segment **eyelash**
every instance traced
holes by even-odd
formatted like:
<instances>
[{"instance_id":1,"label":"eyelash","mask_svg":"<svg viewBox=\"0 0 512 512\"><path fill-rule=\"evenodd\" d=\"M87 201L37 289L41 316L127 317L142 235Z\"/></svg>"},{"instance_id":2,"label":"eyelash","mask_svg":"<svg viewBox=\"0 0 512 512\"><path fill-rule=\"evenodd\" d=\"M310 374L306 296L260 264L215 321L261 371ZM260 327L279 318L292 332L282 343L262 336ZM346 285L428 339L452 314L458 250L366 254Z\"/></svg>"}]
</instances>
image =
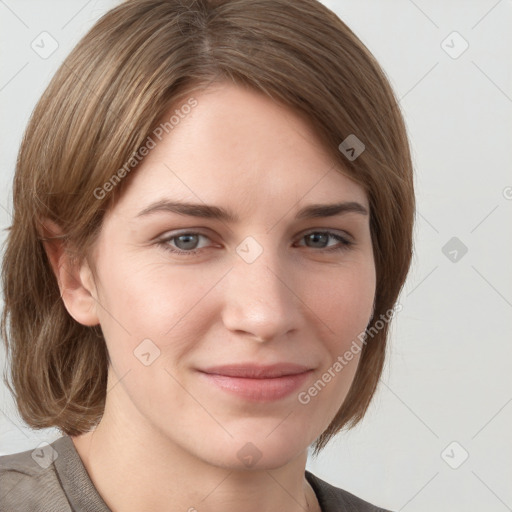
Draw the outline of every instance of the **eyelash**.
<instances>
[{"instance_id":1,"label":"eyelash","mask_svg":"<svg viewBox=\"0 0 512 512\"><path fill-rule=\"evenodd\" d=\"M171 247L169 242L181 236L188 235L199 235L208 238L208 236L198 232L191 231L189 232L184 232L167 237L157 242L157 244L165 250L177 255L192 256L196 255L204 248L186 251ZM353 243L340 235L330 231L323 231L311 231L303 235L301 239L313 234L321 234L326 235L337 240L342 245L321 249L316 249L316 252L322 252L327 253L344 251L354 244ZM300 246L304 248L308 246ZM310 248L314 250L316 248Z\"/></svg>"}]
</instances>

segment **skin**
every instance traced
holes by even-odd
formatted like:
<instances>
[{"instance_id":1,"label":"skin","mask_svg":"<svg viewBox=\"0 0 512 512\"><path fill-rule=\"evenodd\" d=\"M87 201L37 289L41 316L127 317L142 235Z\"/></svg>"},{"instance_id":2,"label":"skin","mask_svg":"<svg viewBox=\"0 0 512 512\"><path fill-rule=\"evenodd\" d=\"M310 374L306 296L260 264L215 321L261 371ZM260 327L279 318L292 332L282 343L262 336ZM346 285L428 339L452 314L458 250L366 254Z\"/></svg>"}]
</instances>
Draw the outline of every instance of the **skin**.
<instances>
[{"instance_id":1,"label":"skin","mask_svg":"<svg viewBox=\"0 0 512 512\"><path fill-rule=\"evenodd\" d=\"M122 198L106 216L93 253L96 274L86 262L75 269L60 246L47 249L60 285L63 301L71 316L84 325L101 325L111 359L105 414L95 430L72 439L96 488L112 511L292 511L319 510L316 498L304 475L308 446L325 430L343 402L357 369L359 354L306 405L297 401L298 392L306 390L345 352L370 321L375 290L375 271L368 215L352 211L329 217L295 219L296 211L307 205L355 201L370 211L364 190L339 170L303 117L257 92L223 82L194 96L199 105L159 142L133 174ZM254 403L209 385L196 370L207 366L240 362L305 364L313 368L305 384L285 398ZM162 211L138 217L140 210L161 199L211 204L231 210L240 219L232 222ZM143 339L151 339L161 354L147 367L133 354ZM254 237L263 252L250 264L235 251L245 237ZM250 468L236 453L250 441L262 457ZM314 242L306 235L329 231L352 242L347 247L330 235ZM194 255L173 254L164 246L188 251L195 241L199 251ZM175 237L184 232L200 232L187 245Z\"/></svg>"}]
</instances>

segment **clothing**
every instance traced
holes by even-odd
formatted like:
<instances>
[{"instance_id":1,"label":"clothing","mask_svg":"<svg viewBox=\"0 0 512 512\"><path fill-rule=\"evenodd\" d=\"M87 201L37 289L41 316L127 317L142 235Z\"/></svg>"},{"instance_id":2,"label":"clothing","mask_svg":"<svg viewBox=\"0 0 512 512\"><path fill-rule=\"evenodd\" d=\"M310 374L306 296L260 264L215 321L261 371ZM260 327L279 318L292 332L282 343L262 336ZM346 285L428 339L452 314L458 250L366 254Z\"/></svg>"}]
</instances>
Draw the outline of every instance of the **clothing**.
<instances>
[{"instance_id":1,"label":"clothing","mask_svg":"<svg viewBox=\"0 0 512 512\"><path fill-rule=\"evenodd\" d=\"M63 436L52 443L35 449L0 457L0 512L111 512L95 488L70 437ZM305 475L316 495L323 512L386 512L385 510L374 506L341 489L334 487L306 470Z\"/></svg>"}]
</instances>

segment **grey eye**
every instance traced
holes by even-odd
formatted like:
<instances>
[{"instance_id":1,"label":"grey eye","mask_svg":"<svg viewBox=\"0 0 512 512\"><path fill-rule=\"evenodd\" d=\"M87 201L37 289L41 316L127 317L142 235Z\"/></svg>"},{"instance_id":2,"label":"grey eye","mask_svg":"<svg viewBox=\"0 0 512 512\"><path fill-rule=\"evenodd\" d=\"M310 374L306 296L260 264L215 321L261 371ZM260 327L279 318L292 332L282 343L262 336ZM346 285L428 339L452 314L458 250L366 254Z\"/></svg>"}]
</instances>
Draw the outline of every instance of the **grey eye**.
<instances>
[{"instance_id":1,"label":"grey eye","mask_svg":"<svg viewBox=\"0 0 512 512\"><path fill-rule=\"evenodd\" d=\"M199 242L199 235L195 234L185 234L173 237L174 242L177 248L184 250L191 250L196 249Z\"/></svg>"},{"instance_id":2,"label":"grey eye","mask_svg":"<svg viewBox=\"0 0 512 512\"><path fill-rule=\"evenodd\" d=\"M305 236L306 244L308 247L319 248L324 248L327 246L330 235L325 233L311 233Z\"/></svg>"}]
</instances>

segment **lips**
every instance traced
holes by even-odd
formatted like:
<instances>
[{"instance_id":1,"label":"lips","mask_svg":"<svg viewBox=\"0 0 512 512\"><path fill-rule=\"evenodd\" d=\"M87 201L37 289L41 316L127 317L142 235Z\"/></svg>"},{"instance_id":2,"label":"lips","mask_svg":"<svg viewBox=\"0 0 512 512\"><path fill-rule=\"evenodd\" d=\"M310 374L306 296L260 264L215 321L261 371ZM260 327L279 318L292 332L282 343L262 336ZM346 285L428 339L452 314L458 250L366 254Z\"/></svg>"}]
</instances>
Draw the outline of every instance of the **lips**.
<instances>
[{"instance_id":1,"label":"lips","mask_svg":"<svg viewBox=\"0 0 512 512\"><path fill-rule=\"evenodd\" d=\"M210 383L215 385L223 391L247 400L258 401L265 401L276 400L286 397L303 384L313 371L311 367L292 363L279 363L271 365L258 365L248 364L226 365L211 367L199 371L200 375Z\"/></svg>"},{"instance_id":2,"label":"lips","mask_svg":"<svg viewBox=\"0 0 512 512\"><path fill-rule=\"evenodd\" d=\"M230 377L250 378L255 379L275 378L290 375L294 375L306 372L311 369L310 367L291 363L275 363L277 364L269 365L241 364L217 366L208 368L202 371L205 373L216 375L222 375Z\"/></svg>"}]
</instances>

